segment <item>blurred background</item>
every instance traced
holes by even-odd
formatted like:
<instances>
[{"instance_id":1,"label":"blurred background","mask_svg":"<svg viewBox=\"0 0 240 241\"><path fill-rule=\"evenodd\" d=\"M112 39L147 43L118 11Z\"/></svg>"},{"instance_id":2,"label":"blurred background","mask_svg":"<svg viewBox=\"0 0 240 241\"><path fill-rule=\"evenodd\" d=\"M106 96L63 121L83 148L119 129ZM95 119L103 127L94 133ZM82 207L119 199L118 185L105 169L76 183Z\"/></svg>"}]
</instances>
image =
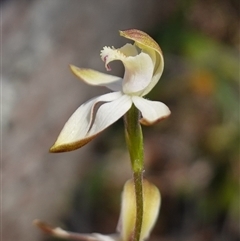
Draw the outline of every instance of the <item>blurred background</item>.
<instances>
[{"instance_id":1,"label":"blurred background","mask_svg":"<svg viewBox=\"0 0 240 241\"><path fill-rule=\"evenodd\" d=\"M99 56L100 50L105 46L121 47L127 41L119 36L118 30L137 28L150 34L161 46L165 59L165 68L162 78L147 98L161 101L167 104L173 113L169 118L152 127L143 127L145 142L145 176L159 187L162 197L162 204L159 218L149 241L240 241L240 218L239 114L239 10L239 0L163 0L159 1L149 0L96 1L92 0L1 0L1 7L2 105L1 201L2 241L52 241L57 239L48 237L32 226L32 221L36 218L75 232L89 232L114 233L117 224L120 207L120 197L123 184L131 177L129 156L125 145L122 119L114 124L88 145L74 152L62 154L49 154L48 150L55 140L67 119L79 105L94 96L107 92L104 88L94 88L86 85L73 76L69 70L68 64L96 69L105 72L104 65ZM113 63L113 74L123 75L123 67Z\"/></svg>"}]
</instances>

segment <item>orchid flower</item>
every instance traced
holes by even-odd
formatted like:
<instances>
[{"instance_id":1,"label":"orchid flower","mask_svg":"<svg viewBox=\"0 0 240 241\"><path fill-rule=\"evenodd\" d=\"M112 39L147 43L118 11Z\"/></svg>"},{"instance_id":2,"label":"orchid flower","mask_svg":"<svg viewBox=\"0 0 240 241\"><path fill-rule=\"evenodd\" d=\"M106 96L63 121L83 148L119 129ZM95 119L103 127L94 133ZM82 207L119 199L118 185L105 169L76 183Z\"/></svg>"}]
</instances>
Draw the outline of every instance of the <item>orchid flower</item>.
<instances>
[{"instance_id":1,"label":"orchid flower","mask_svg":"<svg viewBox=\"0 0 240 241\"><path fill-rule=\"evenodd\" d=\"M97 233L87 234L80 234L76 233L68 232L60 228L55 228L36 219L33 224L37 225L42 231L51 235L59 238L63 238L72 240L87 241L131 241L134 232L136 213L136 204L134 188L134 183L132 179L126 182L124 188L122 195L122 200L120 217L119 222L117 229L118 233L110 235L105 235ZM144 202L143 211L143 219L141 233L139 241L142 241L148 238L151 231L156 221L158 215L160 204L160 194L156 186L145 179L143 181L143 198Z\"/></svg>"},{"instance_id":2,"label":"orchid flower","mask_svg":"<svg viewBox=\"0 0 240 241\"><path fill-rule=\"evenodd\" d=\"M156 101L151 101L144 98L152 89L157 83L162 74L164 66L164 62L162 52L157 43L148 35L140 30L131 29L124 31L120 31L120 35L135 42L134 44L127 44L122 47L117 49L108 47L104 47L101 53L101 58L105 63L105 67L109 72L110 68L109 63L116 60L121 60L125 68L125 72L123 78L103 73L90 69L81 68L71 65L70 68L75 75L88 84L99 86L104 86L108 88L113 92L96 97L83 104L77 109L66 123L55 143L50 150L52 152L60 152L71 151L81 147L90 141L105 129L123 116L131 107L134 104L141 113L140 123L144 125L151 125L170 115L170 110L164 103Z\"/></svg>"}]
</instances>

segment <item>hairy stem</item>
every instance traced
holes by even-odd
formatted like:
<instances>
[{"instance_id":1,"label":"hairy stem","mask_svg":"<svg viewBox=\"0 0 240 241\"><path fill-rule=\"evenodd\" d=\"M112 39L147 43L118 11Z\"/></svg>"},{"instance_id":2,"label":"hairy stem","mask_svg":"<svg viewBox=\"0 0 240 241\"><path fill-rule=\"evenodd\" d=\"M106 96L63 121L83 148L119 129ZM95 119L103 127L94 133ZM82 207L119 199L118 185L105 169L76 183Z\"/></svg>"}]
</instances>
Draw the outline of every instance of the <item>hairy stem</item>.
<instances>
[{"instance_id":1,"label":"hairy stem","mask_svg":"<svg viewBox=\"0 0 240 241\"><path fill-rule=\"evenodd\" d=\"M141 231L142 227L143 215L143 198L142 181L142 172L138 173L134 173L135 195L136 193L136 217L135 228L134 232L133 241L139 241L140 239Z\"/></svg>"},{"instance_id":2,"label":"hairy stem","mask_svg":"<svg viewBox=\"0 0 240 241\"><path fill-rule=\"evenodd\" d=\"M124 117L125 129L125 135L128 148L130 156L135 188L136 206L136 216L135 227L132 241L139 241L141 233L143 216L143 189L142 185L143 171L143 139L141 126L139 122L139 112L134 105L129 110Z\"/></svg>"}]
</instances>

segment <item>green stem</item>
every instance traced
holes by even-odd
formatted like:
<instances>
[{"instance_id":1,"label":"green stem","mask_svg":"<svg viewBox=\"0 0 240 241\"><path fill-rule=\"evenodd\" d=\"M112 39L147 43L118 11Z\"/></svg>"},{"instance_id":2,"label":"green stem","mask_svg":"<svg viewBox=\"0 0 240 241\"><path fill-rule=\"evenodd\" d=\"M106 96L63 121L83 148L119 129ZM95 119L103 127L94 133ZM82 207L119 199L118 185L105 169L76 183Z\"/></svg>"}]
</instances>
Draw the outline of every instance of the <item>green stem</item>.
<instances>
[{"instance_id":1,"label":"green stem","mask_svg":"<svg viewBox=\"0 0 240 241\"><path fill-rule=\"evenodd\" d=\"M141 233L143 216L143 190L142 186L143 172L143 138L141 126L139 122L139 112L135 106L133 105L129 111L128 111L124 117L125 129L125 135L128 148L130 156L133 173L134 182L135 186L136 208L136 217L134 233L132 241L139 241Z\"/></svg>"},{"instance_id":2,"label":"green stem","mask_svg":"<svg viewBox=\"0 0 240 241\"><path fill-rule=\"evenodd\" d=\"M141 231L142 227L143 215L143 198L142 181L142 172L138 173L134 173L135 194L136 196L136 219L134 232L133 241L139 241L140 239Z\"/></svg>"}]
</instances>

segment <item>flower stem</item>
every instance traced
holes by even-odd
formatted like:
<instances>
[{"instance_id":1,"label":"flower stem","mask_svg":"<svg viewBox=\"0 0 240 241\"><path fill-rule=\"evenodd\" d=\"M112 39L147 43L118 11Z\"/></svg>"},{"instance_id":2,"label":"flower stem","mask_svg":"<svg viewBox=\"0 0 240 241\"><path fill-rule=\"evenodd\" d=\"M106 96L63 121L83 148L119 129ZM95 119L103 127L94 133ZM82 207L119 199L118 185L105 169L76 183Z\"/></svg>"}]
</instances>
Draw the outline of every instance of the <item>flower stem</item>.
<instances>
[{"instance_id":1,"label":"flower stem","mask_svg":"<svg viewBox=\"0 0 240 241\"><path fill-rule=\"evenodd\" d=\"M134 173L135 194L136 198L136 219L134 232L133 241L139 241L140 239L141 231L142 227L143 215L143 198L142 181L142 172L138 172L140 173Z\"/></svg>"},{"instance_id":2,"label":"flower stem","mask_svg":"<svg viewBox=\"0 0 240 241\"><path fill-rule=\"evenodd\" d=\"M130 156L135 188L136 208L136 217L134 233L132 241L139 241L141 233L143 216L143 186L142 182L143 176L143 138L141 126L139 122L139 111L133 104L131 108L124 116L125 130L125 135L128 148Z\"/></svg>"}]
</instances>

